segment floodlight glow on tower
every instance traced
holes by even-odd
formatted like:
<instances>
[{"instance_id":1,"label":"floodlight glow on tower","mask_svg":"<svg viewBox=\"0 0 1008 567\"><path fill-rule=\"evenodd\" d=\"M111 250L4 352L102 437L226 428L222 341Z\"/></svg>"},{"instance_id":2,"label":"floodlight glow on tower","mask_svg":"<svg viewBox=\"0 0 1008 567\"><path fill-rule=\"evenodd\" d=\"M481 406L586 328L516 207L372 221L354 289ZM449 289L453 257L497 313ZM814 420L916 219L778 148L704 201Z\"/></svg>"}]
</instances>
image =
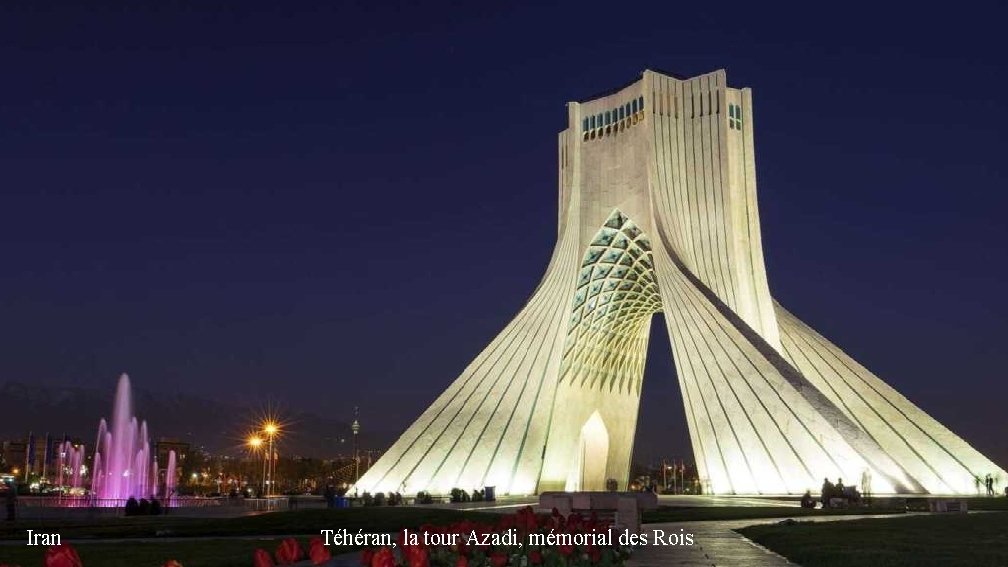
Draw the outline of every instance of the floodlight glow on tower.
<instances>
[{"instance_id":1,"label":"floodlight glow on tower","mask_svg":"<svg viewBox=\"0 0 1008 567\"><path fill-rule=\"evenodd\" d=\"M826 477L854 484L869 478L874 493L973 493L976 477L1008 474L781 306L770 293L766 275L757 202L753 136L754 112L751 89L729 87L723 69L688 79L648 70L636 81L600 97L567 105L568 128L558 134L558 239L544 277L522 310L359 480L356 490L445 493L455 486L466 490L494 485L498 494L526 494L554 490L603 490L609 478L626 489L652 315L663 312L670 339L697 468L705 493L800 493L818 488Z\"/></svg>"}]
</instances>

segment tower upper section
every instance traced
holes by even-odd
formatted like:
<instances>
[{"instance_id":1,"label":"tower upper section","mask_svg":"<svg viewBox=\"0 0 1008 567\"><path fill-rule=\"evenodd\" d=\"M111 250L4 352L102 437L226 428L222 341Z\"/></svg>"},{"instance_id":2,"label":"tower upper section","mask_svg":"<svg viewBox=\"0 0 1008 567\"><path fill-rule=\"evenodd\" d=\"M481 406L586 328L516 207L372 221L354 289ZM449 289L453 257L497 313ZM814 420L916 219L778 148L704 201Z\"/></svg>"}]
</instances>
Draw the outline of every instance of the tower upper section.
<instances>
[{"instance_id":1,"label":"tower upper section","mask_svg":"<svg viewBox=\"0 0 1008 567\"><path fill-rule=\"evenodd\" d=\"M575 222L582 247L616 207L626 213L647 232L661 236L680 261L773 346L780 344L765 274L758 215L752 129L752 98L750 89L728 87L724 69L689 78L682 78L646 69L638 80L588 100L568 103L568 127L559 134L558 229Z\"/></svg>"}]
</instances>

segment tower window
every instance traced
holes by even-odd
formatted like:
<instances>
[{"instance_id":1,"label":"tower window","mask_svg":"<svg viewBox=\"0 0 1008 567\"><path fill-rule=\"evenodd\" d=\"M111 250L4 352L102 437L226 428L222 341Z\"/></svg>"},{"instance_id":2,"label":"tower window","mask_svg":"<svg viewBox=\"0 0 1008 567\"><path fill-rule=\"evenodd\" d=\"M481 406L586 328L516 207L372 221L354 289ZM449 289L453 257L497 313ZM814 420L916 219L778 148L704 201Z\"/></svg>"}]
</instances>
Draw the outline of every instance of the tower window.
<instances>
[{"instance_id":1,"label":"tower window","mask_svg":"<svg viewBox=\"0 0 1008 567\"><path fill-rule=\"evenodd\" d=\"M631 103L632 114L633 113L634 115L637 111L638 110L637 105L637 100L633 100Z\"/></svg>"},{"instance_id":2,"label":"tower window","mask_svg":"<svg viewBox=\"0 0 1008 567\"><path fill-rule=\"evenodd\" d=\"M741 130L741 107L737 105L733 104L729 104L729 127L732 129Z\"/></svg>"},{"instance_id":3,"label":"tower window","mask_svg":"<svg viewBox=\"0 0 1008 567\"><path fill-rule=\"evenodd\" d=\"M624 107L621 106L619 109L619 119L622 120L626 117L625 116Z\"/></svg>"},{"instance_id":4,"label":"tower window","mask_svg":"<svg viewBox=\"0 0 1008 567\"><path fill-rule=\"evenodd\" d=\"M608 111L606 111L604 121L605 125L610 125L611 123L611 113Z\"/></svg>"},{"instance_id":5,"label":"tower window","mask_svg":"<svg viewBox=\"0 0 1008 567\"><path fill-rule=\"evenodd\" d=\"M583 131L588 131L589 127L589 122L588 118L584 118L583 121Z\"/></svg>"},{"instance_id":6,"label":"tower window","mask_svg":"<svg viewBox=\"0 0 1008 567\"><path fill-rule=\"evenodd\" d=\"M638 104L639 110L643 112L644 108L644 98L645 97L641 96L638 99Z\"/></svg>"},{"instance_id":7,"label":"tower window","mask_svg":"<svg viewBox=\"0 0 1008 567\"><path fill-rule=\"evenodd\" d=\"M730 128L738 130L742 130L742 113L740 105L730 104L729 107L729 124Z\"/></svg>"}]
</instances>

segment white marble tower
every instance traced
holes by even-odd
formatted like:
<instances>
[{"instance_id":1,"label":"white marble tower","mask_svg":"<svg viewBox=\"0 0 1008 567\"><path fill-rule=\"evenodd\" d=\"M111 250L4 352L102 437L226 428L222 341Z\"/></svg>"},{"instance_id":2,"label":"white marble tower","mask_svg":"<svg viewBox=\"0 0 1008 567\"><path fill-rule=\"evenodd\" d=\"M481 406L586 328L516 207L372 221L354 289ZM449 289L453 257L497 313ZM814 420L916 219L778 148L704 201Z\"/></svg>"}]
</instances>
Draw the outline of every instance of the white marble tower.
<instances>
[{"instance_id":1,"label":"white marble tower","mask_svg":"<svg viewBox=\"0 0 1008 567\"><path fill-rule=\"evenodd\" d=\"M687 425L701 479L710 493L774 494L817 491L824 477L856 485L867 471L875 493L974 493L976 476L1008 474L786 310L770 295L764 265L756 191L751 90L730 88L721 70L686 79L648 70L632 83L598 98L568 105L569 126L559 134L559 205L557 242L546 273L523 309L357 483L357 491L443 492L494 485L498 494L527 494L551 490L601 490L611 478L623 489L627 485L652 314L664 312L685 406Z\"/></svg>"}]
</instances>

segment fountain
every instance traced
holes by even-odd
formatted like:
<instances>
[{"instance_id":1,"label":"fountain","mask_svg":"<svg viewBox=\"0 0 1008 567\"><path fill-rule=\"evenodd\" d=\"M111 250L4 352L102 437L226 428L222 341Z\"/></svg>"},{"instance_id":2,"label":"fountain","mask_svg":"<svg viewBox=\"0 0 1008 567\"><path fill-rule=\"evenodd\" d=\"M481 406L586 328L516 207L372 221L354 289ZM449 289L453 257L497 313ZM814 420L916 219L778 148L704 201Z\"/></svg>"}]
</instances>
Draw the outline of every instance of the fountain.
<instances>
[{"instance_id":1,"label":"fountain","mask_svg":"<svg viewBox=\"0 0 1008 567\"><path fill-rule=\"evenodd\" d=\"M151 452L146 420L139 422L133 414L132 397L129 377L123 373L118 381L110 425L103 417L99 424L93 463L92 496L100 505L121 506L121 502L129 498L147 498L158 495L158 462ZM170 452L168 458L168 468L165 472L166 490L160 494L169 498L172 494L168 491L174 489L175 471L175 452Z\"/></svg>"},{"instance_id":2,"label":"fountain","mask_svg":"<svg viewBox=\"0 0 1008 567\"><path fill-rule=\"evenodd\" d=\"M85 446L74 447L70 441L66 440L58 445L58 456L57 485L64 488L68 489L71 494L79 493L81 488L81 481L85 452Z\"/></svg>"}]
</instances>

